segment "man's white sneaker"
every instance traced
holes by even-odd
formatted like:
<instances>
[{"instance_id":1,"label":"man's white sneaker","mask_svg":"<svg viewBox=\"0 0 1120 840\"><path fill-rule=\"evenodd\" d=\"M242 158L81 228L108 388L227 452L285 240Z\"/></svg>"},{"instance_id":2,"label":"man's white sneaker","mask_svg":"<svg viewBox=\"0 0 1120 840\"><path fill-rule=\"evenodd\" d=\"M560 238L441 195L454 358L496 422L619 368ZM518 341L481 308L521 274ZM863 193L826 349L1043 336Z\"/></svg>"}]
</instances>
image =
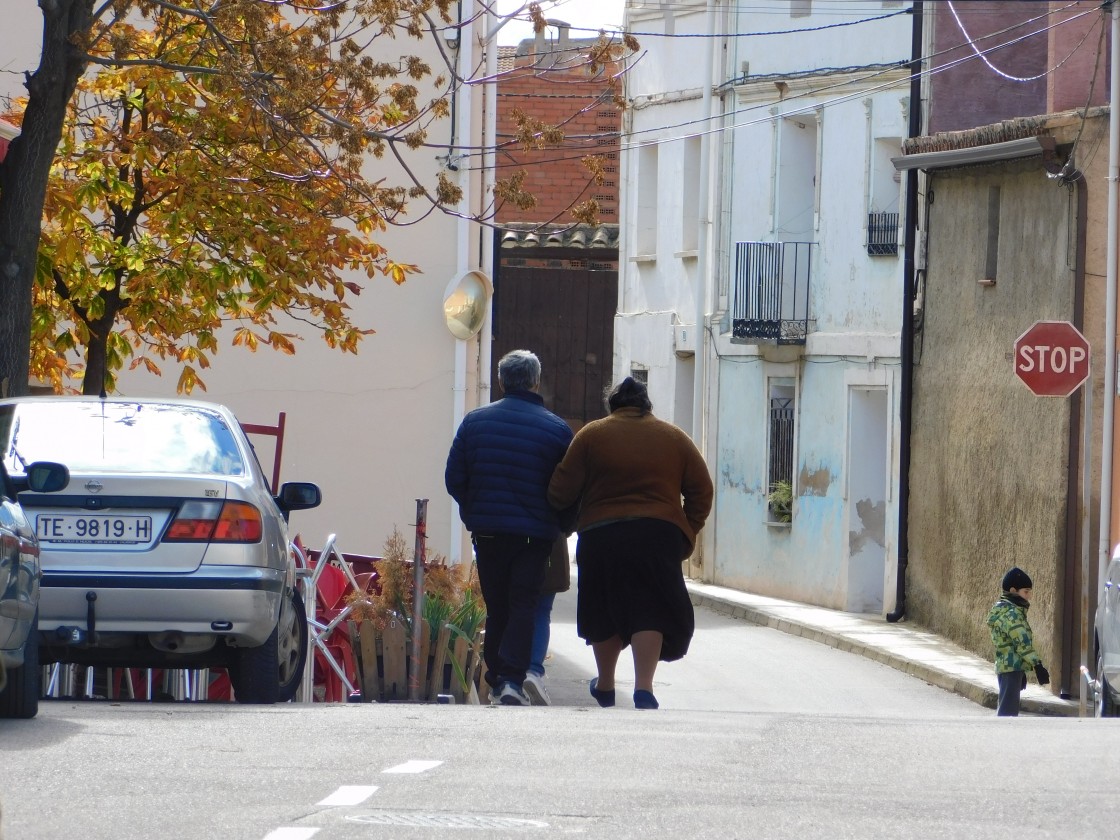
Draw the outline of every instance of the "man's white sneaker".
<instances>
[{"instance_id":1,"label":"man's white sneaker","mask_svg":"<svg viewBox=\"0 0 1120 840\"><path fill-rule=\"evenodd\" d=\"M524 692L529 698L531 705L538 706L547 706L551 705L551 701L543 682L543 677L532 672L527 672L523 685Z\"/></svg>"},{"instance_id":2,"label":"man's white sneaker","mask_svg":"<svg viewBox=\"0 0 1120 840\"><path fill-rule=\"evenodd\" d=\"M502 684L501 690L498 696L498 701L501 705L516 706L530 706L530 700L521 688L511 683L507 682Z\"/></svg>"}]
</instances>

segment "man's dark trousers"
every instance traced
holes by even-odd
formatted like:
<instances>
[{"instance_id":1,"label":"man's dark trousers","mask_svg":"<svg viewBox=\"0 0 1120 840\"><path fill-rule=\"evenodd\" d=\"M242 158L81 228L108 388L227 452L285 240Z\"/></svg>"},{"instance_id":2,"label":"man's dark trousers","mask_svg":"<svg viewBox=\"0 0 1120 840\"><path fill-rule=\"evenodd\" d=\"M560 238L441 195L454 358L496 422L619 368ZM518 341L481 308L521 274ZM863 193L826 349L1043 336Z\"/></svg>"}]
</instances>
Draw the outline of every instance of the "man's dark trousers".
<instances>
[{"instance_id":1,"label":"man's dark trousers","mask_svg":"<svg viewBox=\"0 0 1120 840\"><path fill-rule=\"evenodd\" d=\"M496 691L504 681L522 685L529 664L534 628L535 613L554 540L511 535L492 535L474 534L471 539L474 545L480 584L487 611L483 656L486 667L486 682Z\"/></svg>"}]
</instances>

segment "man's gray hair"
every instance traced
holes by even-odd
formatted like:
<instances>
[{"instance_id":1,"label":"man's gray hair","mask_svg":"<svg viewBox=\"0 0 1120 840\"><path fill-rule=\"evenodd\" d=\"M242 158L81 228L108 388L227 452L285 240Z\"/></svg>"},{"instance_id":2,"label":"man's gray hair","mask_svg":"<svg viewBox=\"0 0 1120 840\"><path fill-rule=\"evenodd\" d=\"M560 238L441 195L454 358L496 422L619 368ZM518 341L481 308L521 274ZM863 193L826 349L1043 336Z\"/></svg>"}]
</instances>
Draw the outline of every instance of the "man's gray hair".
<instances>
[{"instance_id":1,"label":"man's gray hair","mask_svg":"<svg viewBox=\"0 0 1120 840\"><path fill-rule=\"evenodd\" d=\"M498 373L499 381L503 391L522 390L534 390L539 387L541 376L541 363L535 354L527 350L513 350L504 355L498 362Z\"/></svg>"}]
</instances>

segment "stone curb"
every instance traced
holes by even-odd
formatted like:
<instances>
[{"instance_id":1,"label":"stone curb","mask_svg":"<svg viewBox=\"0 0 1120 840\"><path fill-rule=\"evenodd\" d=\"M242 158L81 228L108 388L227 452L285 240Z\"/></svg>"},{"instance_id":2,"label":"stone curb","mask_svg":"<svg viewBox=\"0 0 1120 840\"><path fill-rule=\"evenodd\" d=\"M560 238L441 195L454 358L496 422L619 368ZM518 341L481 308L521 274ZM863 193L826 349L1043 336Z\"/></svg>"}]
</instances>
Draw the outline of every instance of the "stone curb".
<instances>
[{"instance_id":1,"label":"stone curb","mask_svg":"<svg viewBox=\"0 0 1120 840\"><path fill-rule=\"evenodd\" d=\"M694 605L705 607L734 618L795 635L876 661L963 697L986 708L995 709L998 695L994 685L994 674L990 678L990 683L907 657L881 646L875 645L849 635L774 614L768 610L744 604L706 592L701 592L689 582L689 592ZM1022 695L1021 708L1026 713L1049 716L1079 716L1078 702L1060 699L1044 688L1032 685ZM908 628L899 628L904 632L910 632Z\"/></svg>"}]
</instances>

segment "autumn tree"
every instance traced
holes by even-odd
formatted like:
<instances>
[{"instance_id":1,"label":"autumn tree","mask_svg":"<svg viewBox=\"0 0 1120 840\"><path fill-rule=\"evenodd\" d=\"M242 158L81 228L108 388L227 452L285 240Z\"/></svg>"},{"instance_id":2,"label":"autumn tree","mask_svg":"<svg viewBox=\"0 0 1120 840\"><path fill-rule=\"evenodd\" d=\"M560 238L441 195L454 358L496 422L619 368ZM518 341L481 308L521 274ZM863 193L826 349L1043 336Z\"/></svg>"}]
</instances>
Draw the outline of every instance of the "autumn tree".
<instances>
[{"instance_id":1,"label":"autumn tree","mask_svg":"<svg viewBox=\"0 0 1120 840\"><path fill-rule=\"evenodd\" d=\"M126 363L157 369L165 358L180 364L179 389L190 391L217 346L218 328L231 321L234 343L294 351L292 337L276 320L280 312L314 325L330 345L353 353L366 329L349 321L347 299L362 288L342 278L352 269L401 282L414 267L395 263L374 238L418 201L445 210L461 200L460 188L441 171L430 185L417 181L405 153L428 145L428 126L447 114L453 89L476 80L459 78L448 56L439 70L392 47L393 61L377 61L376 38L423 38L451 23L451 0L340 0L311 8L289 0L190 0L179 4L148 0L39 0L45 21L41 65L28 79L26 106L14 116L23 129L0 168L0 390L25 393L30 370L61 385L69 351L85 348L84 390L91 394L113 385L113 373ZM371 181L364 175L370 158L396 162L389 176ZM517 173L497 183L497 197L518 194ZM524 143L559 142L548 126L524 137ZM616 56L621 46L605 39L593 62Z\"/></svg>"}]
</instances>

